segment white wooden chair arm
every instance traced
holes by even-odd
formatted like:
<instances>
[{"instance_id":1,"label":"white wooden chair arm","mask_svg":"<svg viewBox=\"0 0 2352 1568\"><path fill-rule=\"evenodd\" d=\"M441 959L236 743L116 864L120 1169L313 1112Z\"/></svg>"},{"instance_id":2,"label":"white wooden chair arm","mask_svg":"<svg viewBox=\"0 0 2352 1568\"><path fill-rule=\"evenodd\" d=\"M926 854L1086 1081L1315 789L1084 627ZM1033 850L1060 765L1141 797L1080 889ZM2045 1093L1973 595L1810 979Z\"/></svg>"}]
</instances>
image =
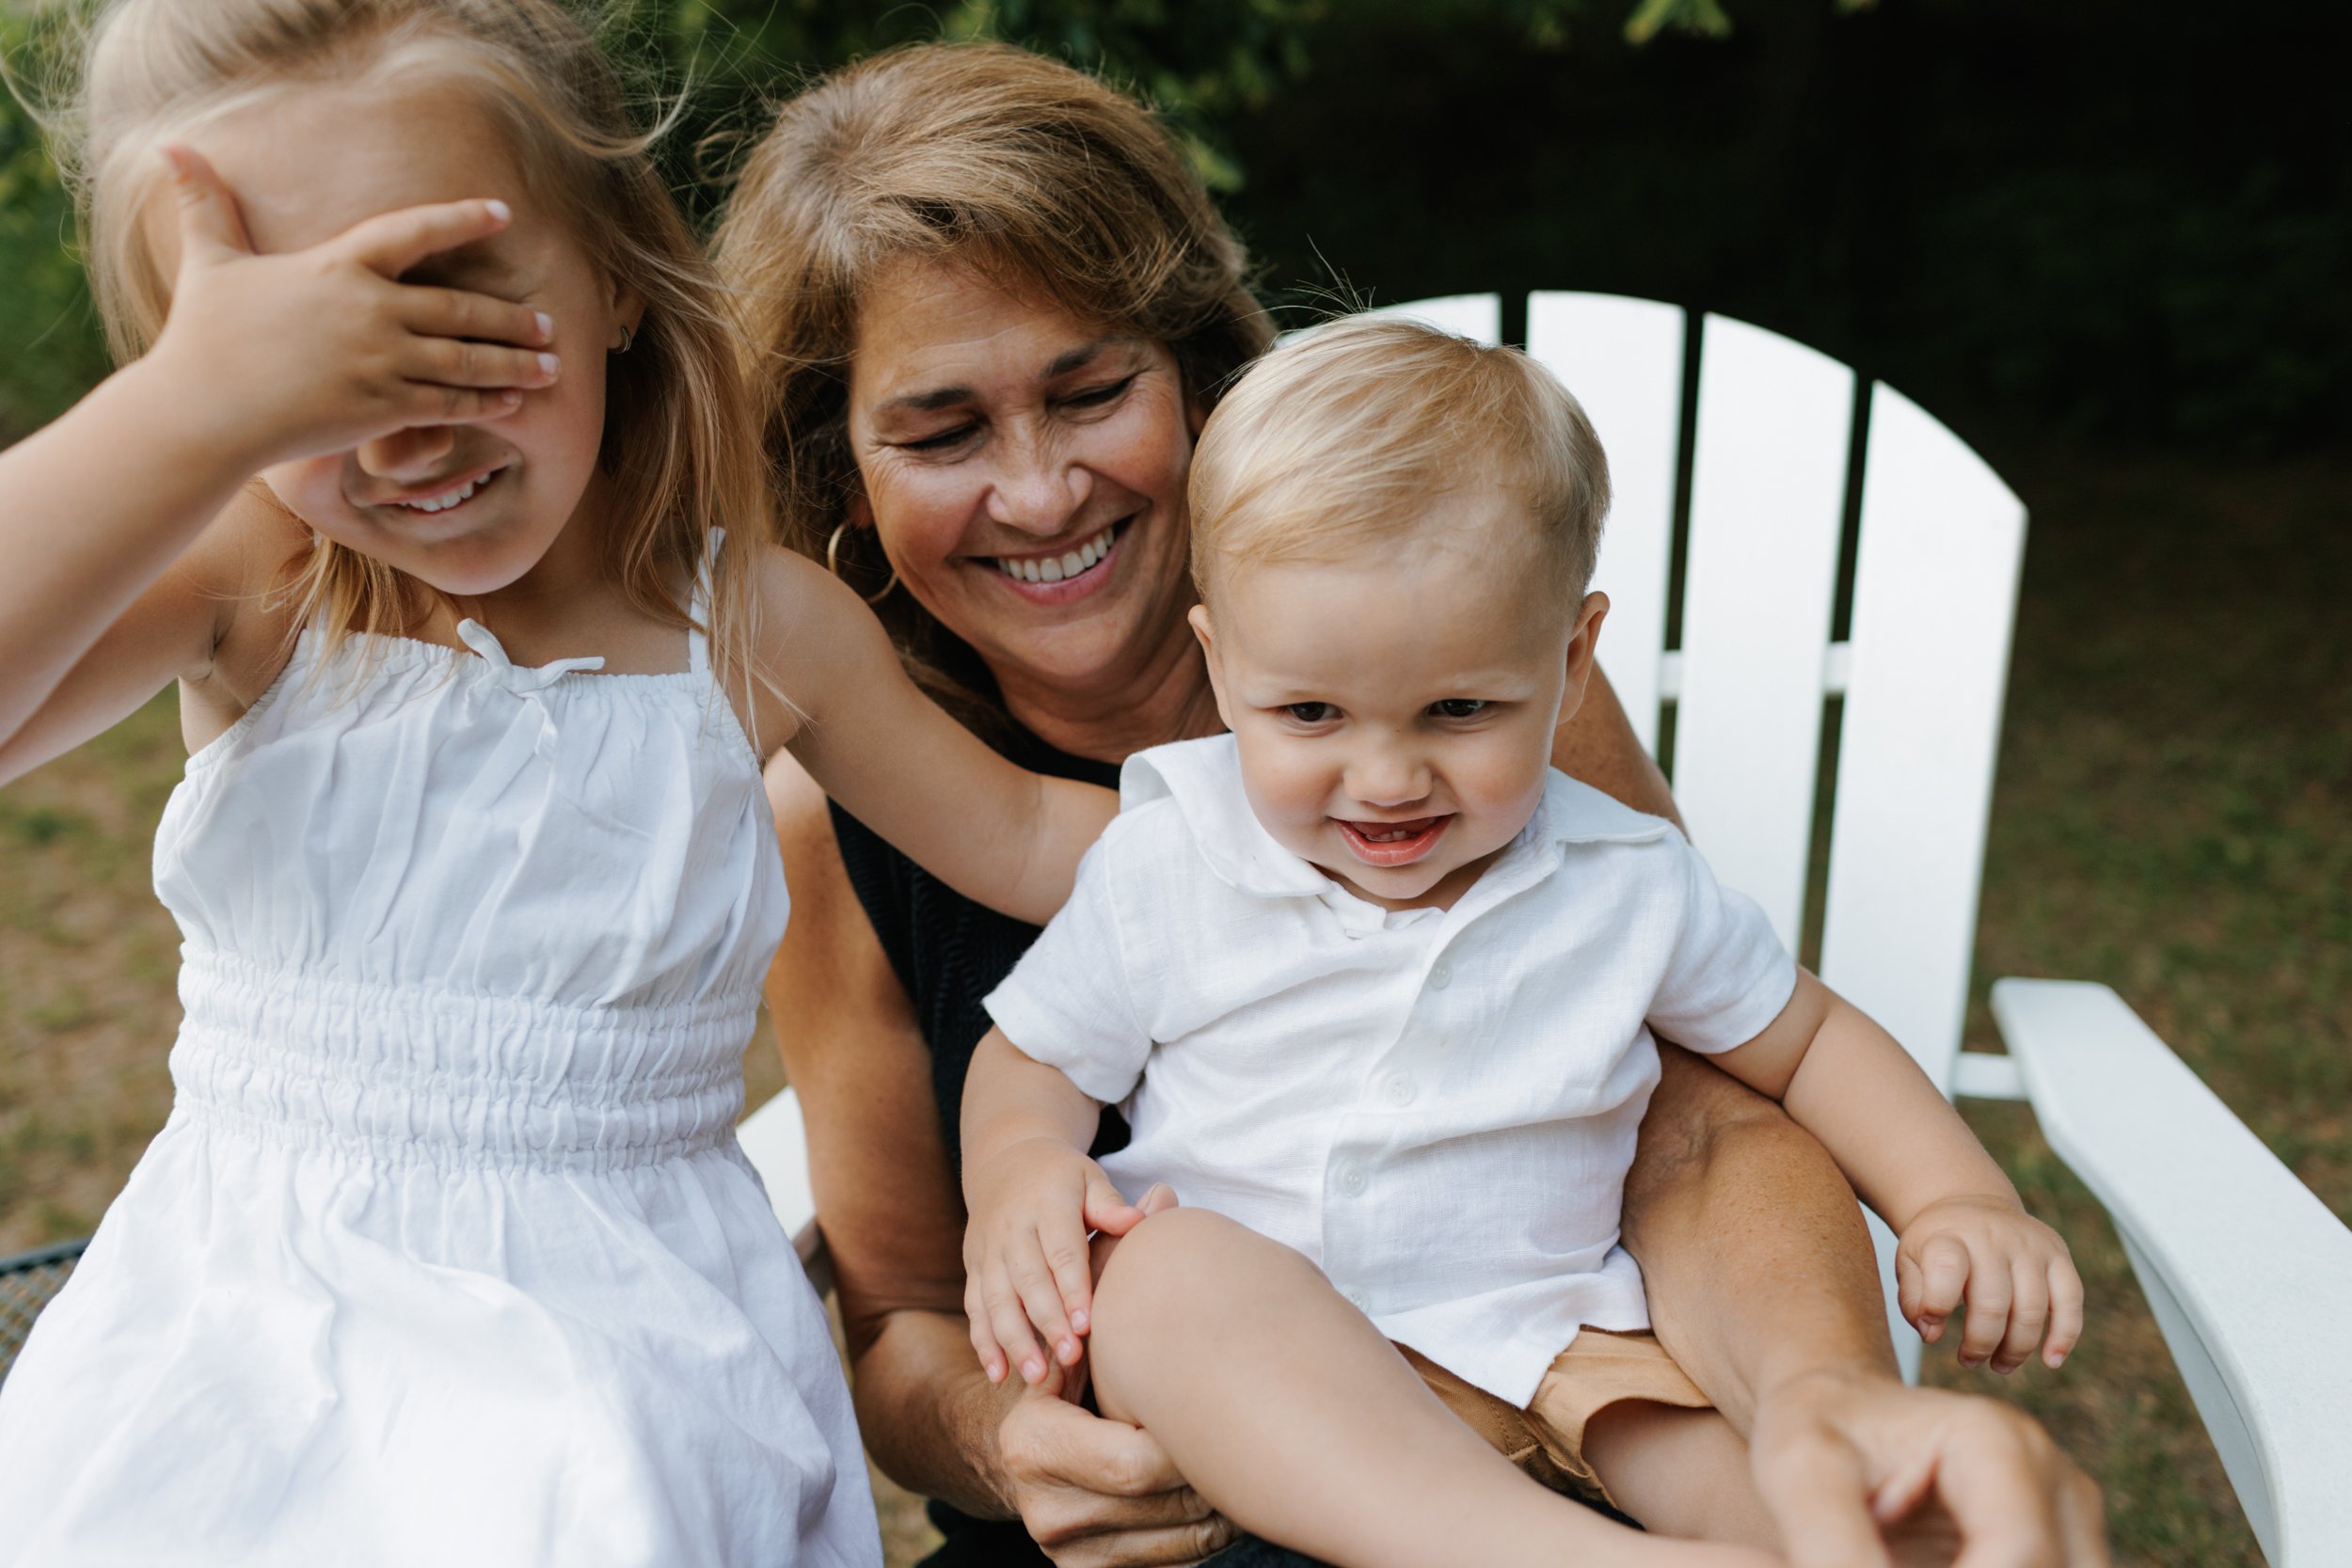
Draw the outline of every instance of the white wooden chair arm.
<instances>
[{"instance_id":1,"label":"white wooden chair arm","mask_svg":"<svg viewBox=\"0 0 2352 1568\"><path fill-rule=\"evenodd\" d=\"M1992 988L1992 1009L2048 1141L2108 1212L2269 1564L2276 1568L2330 1568L2352 1560L2352 1340L2325 1325L2352 1297L2352 1234L2106 985L2006 978Z\"/></svg>"},{"instance_id":2,"label":"white wooden chair arm","mask_svg":"<svg viewBox=\"0 0 2352 1568\"><path fill-rule=\"evenodd\" d=\"M745 1117L738 1126L739 1144L761 1178L771 1205L787 1233L818 1294L829 1294L833 1285L831 1266L818 1225L809 1169L806 1132L796 1093L789 1085Z\"/></svg>"}]
</instances>

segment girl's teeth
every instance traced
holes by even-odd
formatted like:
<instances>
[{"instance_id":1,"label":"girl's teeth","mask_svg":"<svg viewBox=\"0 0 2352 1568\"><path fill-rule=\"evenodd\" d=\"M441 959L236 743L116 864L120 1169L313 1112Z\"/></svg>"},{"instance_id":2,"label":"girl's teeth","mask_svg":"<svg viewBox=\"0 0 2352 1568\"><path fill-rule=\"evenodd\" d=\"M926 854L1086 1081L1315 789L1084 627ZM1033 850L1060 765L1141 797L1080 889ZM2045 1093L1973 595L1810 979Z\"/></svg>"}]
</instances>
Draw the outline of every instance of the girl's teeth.
<instances>
[{"instance_id":1,"label":"girl's teeth","mask_svg":"<svg viewBox=\"0 0 2352 1568\"><path fill-rule=\"evenodd\" d=\"M437 498L421 501L395 503L416 510L431 514L450 509L471 497L490 476L470 482L458 489Z\"/></svg>"}]
</instances>

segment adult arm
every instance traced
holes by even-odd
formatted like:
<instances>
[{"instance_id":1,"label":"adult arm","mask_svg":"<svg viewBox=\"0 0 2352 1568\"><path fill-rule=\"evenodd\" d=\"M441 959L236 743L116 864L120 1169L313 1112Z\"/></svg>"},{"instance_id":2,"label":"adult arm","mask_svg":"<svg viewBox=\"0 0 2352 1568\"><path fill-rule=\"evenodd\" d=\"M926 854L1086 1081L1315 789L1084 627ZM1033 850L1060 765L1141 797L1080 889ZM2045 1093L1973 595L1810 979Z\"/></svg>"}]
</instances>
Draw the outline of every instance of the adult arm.
<instances>
[{"instance_id":1,"label":"adult arm","mask_svg":"<svg viewBox=\"0 0 2352 1568\"><path fill-rule=\"evenodd\" d=\"M787 756L768 769L794 913L766 987L789 1081L801 1096L808 1131L812 1180L846 1328L857 1415L866 1445L882 1469L900 1484L980 1518L1018 1519L1063 1568L1139 1568L1193 1561L1228 1544L1235 1532L1188 1488L1154 1441L1131 1426L1104 1420L1057 1397L1057 1376L1040 1386L991 1386L973 1350L963 1308L963 1209L940 1131L928 1053L908 1000L849 881L822 793Z\"/></svg>"},{"instance_id":2,"label":"adult arm","mask_svg":"<svg viewBox=\"0 0 2352 1568\"><path fill-rule=\"evenodd\" d=\"M2003 1403L1902 1385L1896 1369L1873 1252L1854 1196L1823 1147L1770 1101L1669 1044L1624 1194L1623 1238L1642 1265L1653 1324L1662 1342L1751 1444L1759 1482L1800 1568L1883 1568L1889 1560L1880 1527L1919 1505L1898 1537L1957 1535L1974 1552L1967 1568L2041 1564L2090 1568L2106 1563L2097 1490L2030 1419ZM1554 766L1642 810L1678 820L1660 772L1645 752L1598 670L1582 706L1555 741Z\"/></svg>"},{"instance_id":3,"label":"adult arm","mask_svg":"<svg viewBox=\"0 0 2352 1568\"><path fill-rule=\"evenodd\" d=\"M1998 1402L1903 1386L1897 1372L1874 1260L1856 1201L1823 1148L1770 1102L1690 1054L1669 1046L1625 1193L1624 1239L1642 1263L1653 1324L1662 1343L1751 1443L1757 1480L1799 1568L1883 1568L1891 1560L1881 1529L1908 1514L1895 1540L1957 1536L1969 1549L1968 1566L2099 1568L2107 1562L2097 1491L2030 1418Z\"/></svg>"}]
</instances>

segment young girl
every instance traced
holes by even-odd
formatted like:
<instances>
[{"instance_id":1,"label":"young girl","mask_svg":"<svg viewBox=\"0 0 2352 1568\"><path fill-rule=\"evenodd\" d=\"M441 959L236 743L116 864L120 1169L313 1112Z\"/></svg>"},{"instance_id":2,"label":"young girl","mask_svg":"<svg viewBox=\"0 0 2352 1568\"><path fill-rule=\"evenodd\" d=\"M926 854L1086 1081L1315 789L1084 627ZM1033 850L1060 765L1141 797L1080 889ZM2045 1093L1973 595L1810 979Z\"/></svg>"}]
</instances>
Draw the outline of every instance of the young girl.
<instances>
[{"instance_id":1,"label":"young girl","mask_svg":"<svg viewBox=\"0 0 2352 1568\"><path fill-rule=\"evenodd\" d=\"M122 0L96 32L86 69L83 166L97 292L127 367L0 464L0 781L103 729L176 677L192 759L159 832L156 887L184 932L176 1108L15 1368L0 1402L0 1562L877 1563L881 1558L862 1457L822 1314L734 1141L741 1050L787 910L759 765L781 743L846 804L953 884L1027 921L1051 913L1111 800L1007 766L917 694L855 594L765 539L762 471L708 275L592 40L551 0Z\"/></svg>"}]
</instances>

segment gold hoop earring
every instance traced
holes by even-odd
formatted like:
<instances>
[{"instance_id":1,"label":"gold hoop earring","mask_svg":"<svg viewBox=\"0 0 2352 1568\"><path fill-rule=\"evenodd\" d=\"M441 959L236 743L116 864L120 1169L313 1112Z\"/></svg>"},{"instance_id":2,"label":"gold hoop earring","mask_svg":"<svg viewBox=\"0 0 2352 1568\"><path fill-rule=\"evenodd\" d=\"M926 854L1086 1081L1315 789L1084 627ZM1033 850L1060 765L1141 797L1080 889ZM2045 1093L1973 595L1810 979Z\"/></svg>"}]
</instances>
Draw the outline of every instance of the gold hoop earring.
<instances>
[{"instance_id":1,"label":"gold hoop earring","mask_svg":"<svg viewBox=\"0 0 2352 1568\"><path fill-rule=\"evenodd\" d=\"M837 578L841 576L837 557L840 541L850 526L846 521L837 525L829 537L826 551L826 564L829 571ZM882 588L870 595L861 595L868 606L877 605L895 589L899 581L894 566Z\"/></svg>"}]
</instances>

